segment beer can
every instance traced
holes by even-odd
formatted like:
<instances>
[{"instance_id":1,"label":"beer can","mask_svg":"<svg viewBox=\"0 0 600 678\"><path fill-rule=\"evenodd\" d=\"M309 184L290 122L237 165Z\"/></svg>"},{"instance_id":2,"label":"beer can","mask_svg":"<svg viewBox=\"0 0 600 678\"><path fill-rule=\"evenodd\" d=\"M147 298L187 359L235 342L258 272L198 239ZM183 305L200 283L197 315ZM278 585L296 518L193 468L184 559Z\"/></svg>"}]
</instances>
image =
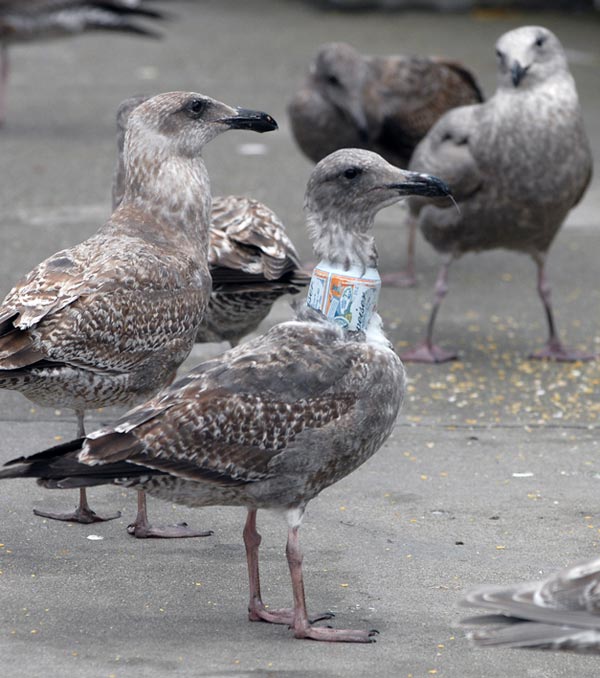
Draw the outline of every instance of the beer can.
<instances>
[{"instance_id":1,"label":"beer can","mask_svg":"<svg viewBox=\"0 0 600 678\"><path fill-rule=\"evenodd\" d=\"M313 272L307 298L307 306L318 310L333 321L350 330L367 330L371 317L376 311L381 282L379 274L376 268L367 268L364 272L358 265L346 270L339 265L326 261L322 261L317 264Z\"/></svg>"}]
</instances>

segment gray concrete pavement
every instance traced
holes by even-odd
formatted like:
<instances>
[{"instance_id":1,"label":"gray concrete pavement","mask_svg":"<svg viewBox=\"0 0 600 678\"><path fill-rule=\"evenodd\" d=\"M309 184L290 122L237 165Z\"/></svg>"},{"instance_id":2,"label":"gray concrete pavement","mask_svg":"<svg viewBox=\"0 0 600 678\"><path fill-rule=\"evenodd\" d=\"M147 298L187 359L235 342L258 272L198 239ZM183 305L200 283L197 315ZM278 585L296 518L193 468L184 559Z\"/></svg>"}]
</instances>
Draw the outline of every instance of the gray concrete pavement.
<instances>
[{"instance_id":1,"label":"gray concrete pavement","mask_svg":"<svg viewBox=\"0 0 600 678\"><path fill-rule=\"evenodd\" d=\"M526 258L500 251L461 260L451 273L451 290L437 324L440 342L461 348L463 360L447 366L409 366L409 396L392 438L368 464L311 503L302 529L308 603L312 610L334 609L336 626L376 627L382 632L376 645L359 647L295 641L286 628L247 623L242 511L218 508L196 511L152 501L149 509L155 522L180 520L214 529L214 537L197 540L136 542L124 530L136 510L134 495L106 487L90 493L95 509L122 509L123 519L96 526L66 525L33 517L32 506L65 507L75 501L74 492L48 492L25 480L2 483L0 495L0 674L13 677L264 676L359 676L483 678L596 676L597 659L512 651L473 650L465 640L456 603L462 590L479 582L504 582L540 577L568 563L597 555L600 541L599 364L565 365L531 363L524 357L545 338L544 318L535 290L535 268ZM300 207L310 164L294 149L284 107L317 44L327 40L347 40L368 53L418 52L450 55L474 66L488 94L495 88L493 40L509 27L540 22L557 32L570 54L596 159L600 157L600 26L596 17L482 13L460 16L322 13L299 2L216 0L212 2L173 3L174 18L162 43L100 36L14 49L7 125L0 133L1 214L0 289L3 294L18 277L54 250L87 237L108 214L114 150L114 112L119 101L129 94L187 88L202 91L228 102L268 110L282 123L280 133L261 136L233 132L212 143L206 154L215 193L247 193L266 201L281 215L304 256L310 255ZM570 343L600 351L600 292L598 283L600 184L597 178L553 246L550 267L559 324ZM17 393L0 392L0 461L43 448L75 433L74 417L67 411L38 409ZM419 288L383 291L381 307L390 334L399 348L418 339L423 329L438 261L423 241L418 242ZM280 515L261 515L264 597L275 606L290 603L290 587L284 559L285 525ZM400 208L381 213L378 233L383 271L395 269L405 249ZM184 369L224 347L197 346ZM264 326L290 316L288 306L281 302ZM243 155L243 144L262 143L266 155ZM94 424L109 420L115 413L107 411L92 414Z\"/></svg>"}]
</instances>

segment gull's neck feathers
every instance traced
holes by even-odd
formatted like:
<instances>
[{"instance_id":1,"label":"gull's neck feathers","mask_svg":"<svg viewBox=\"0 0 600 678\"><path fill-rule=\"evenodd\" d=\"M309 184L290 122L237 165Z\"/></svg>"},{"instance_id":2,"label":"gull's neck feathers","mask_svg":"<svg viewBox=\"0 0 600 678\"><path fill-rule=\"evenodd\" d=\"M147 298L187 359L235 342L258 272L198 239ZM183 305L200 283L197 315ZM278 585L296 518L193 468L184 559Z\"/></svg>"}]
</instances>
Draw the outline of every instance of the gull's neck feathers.
<instances>
[{"instance_id":1,"label":"gull's neck feathers","mask_svg":"<svg viewBox=\"0 0 600 678\"><path fill-rule=\"evenodd\" d=\"M131 135L128 130L125 141L124 157L125 169L125 188L122 200L113 216L113 220L122 211L150 216L152 222L159 225L160 231L170 239L179 240L183 237L194 246L206 251L208 244L208 227L210 223L211 199L210 183L207 171L201 156L190 156L177 153L168 139L152 133ZM145 221L144 229L152 226Z\"/></svg>"},{"instance_id":2,"label":"gull's neck feathers","mask_svg":"<svg viewBox=\"0 0 600 678\"><path fill-rule=\"evenodd\" d=\"M361 267L364 273L367 268L377 267L378 257L372 232L374 217L358 212L352 215L324 214L307 206L306 211L306 222L313 244L313 250L318 260L325 260L338 265L346 269L356 266Z\"/></svg>"}]
</instances>

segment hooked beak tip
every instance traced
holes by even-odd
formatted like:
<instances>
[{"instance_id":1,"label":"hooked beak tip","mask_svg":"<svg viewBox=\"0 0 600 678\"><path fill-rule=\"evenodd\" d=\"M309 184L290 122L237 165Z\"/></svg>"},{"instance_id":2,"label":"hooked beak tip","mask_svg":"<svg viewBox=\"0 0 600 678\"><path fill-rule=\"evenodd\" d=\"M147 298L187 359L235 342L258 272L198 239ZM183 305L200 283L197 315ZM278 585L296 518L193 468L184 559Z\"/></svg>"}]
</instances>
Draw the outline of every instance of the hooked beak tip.
<instances>
[{"instance_id":1,"label":"hooked beak tip","mask_svg":"<svg viewBox=\"0 0 600 678\"><path fill-rule=\"evenodd\" d=\"M241 108L237 108L235 116L221 119L220 122L224 123L232 129L250 130L260 133L277 130L278 125L274 118L265 112Z\"/></svg>"},{"instance_id":2,"label":"hooked beak tip","mask_svg":"<svg viewBox=\"0 0 600 678\"><path fill-rule=\"evenodd\" d=\"M441 197L452 196L451 190L445 182L438 178L432 175L416 172L406 172L406 181L393 186L401 190L405 195L414 195L428 197Z\"/></svg>"}]
</instances>

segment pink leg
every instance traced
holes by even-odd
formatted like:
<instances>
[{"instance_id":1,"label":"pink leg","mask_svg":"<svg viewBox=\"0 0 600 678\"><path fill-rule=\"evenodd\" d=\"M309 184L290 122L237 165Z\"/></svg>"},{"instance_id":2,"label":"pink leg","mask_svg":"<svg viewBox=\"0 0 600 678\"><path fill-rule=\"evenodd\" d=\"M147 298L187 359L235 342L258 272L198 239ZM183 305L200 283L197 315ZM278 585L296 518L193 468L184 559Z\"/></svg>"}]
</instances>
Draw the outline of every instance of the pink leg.
<instances>
[{"instance_id":1,"label":"pink leg","mask_svg":"<svg viewBox=\"0 0 600 678\"><path fill-rule=\"evenodd\" d=\"M387 286L403 288L413 287L417 285L415 266L415 252L417 225L416 219L409 217L407 224L409 230L407 248L407 265L405 271L390 273L382 275L382 283Z\"/></svg>"},{"instance_id":2,"label":"pink leg","mask_svg":"<svg viewBox=\"0 0 600 678\"><path fill-rule=\"evenodd\" d=\"M550 359L562 362L580 361L585 361L594 360L597 356L593 354L585 353L566 347L562 344L557 332L551 301L551 288L546 277L545 271L546 253L540 254L536 253L533 257L538 269L538 280L537 289L545 309L549 330L549 337L543 349L530 355L531 359Z\"/></svg>"},{"instance_id":3,"label":"pink leg","mask_svg":"<svg viewBox=\"0 0 600 678\"><path fill-rule=\"evenodd\" d=\"M150 525L147 517L146 496L144 490L138 490L138 511L135 519L133 523L129 525L127 529L128 533L139 539L146 538L178 538L201 537L211 536L214 532L210 531L198 531L188 527L186 523L163 527L154 527Z\"/></svg>"},{"instance_id":4,"label":"pink leg","mask_svg":"<svg viewBox=\"0 0 600 678\"><path fill-rule=\"evenodd\" d=\"M334 642L345 642L368 643L375 642L374 636L379 632L373 630L368 631L362 630L343 630L326 627L314 627L308 618L306 608L302 571L302 563L303 557L300 549L298 536L299 526L289 527L286 553L291 576L294 601L294 610L293 629L295 638Z\"/></svg>"},{"instance_id":5,"label":"pink leg","mask_svg":"<svg viewBox=\"0 0 600 678\"><path fill-rule=\"evenodd\" d=\"M0 126L4 124L6 112L6 92L8 83L9 69L9 62L8 49L6 45L0 45Z\"/></svg>"},{"instance_id":6,"label":"pink leg","mask_svg":"<svg viewBox=\"0 0 600 678\"><path fill-rule=\"evenodd\" d=\"M260 586L258 550L262 539L256 528L256 509L249 509L243 533L244 542L246 550L249 580L249 597L248 612L250 621L261 621L292 626L294 619L294 610L290 608L267 610L262 600ZM321 615L313 621L332 618L334 614L329 612Z\"/></svg>"},{"instance_id":7,"label":"pink leg","mask_svg":"<svg viewBox=\"0 0 600 678\"><path fill-rule=\"evenodd\" d=\"M34 514L41 517L70 522L77 522L87 524L98 522L103 522L121 517L120 511L107 515L99 515L90 508L87 499L86 488L80 488L79 493L79 505L74 511L63 513L55 513L34 509ZM77 430L77 435L79 439L85 437L84 418L84 410L76 410L77 421L78 425Z\"/></svg>"},{"instance_id":8,"label":"pink leg","mask_svg":"<svg viewBox=\"0 0 600 678\"><path fill-rule=\"evenodd\" d=\"M433 344L433 332L435 320L441 304L448 291L448 273L450 265L454 259L451 255L443 264L438 276L435 287L435 294L434 301L428 324L425 340L416 347L401 354L401 360L409 362L438 363L446 362L458 358L456 351L448 352Z\"/></svg>"}]
</instances>

